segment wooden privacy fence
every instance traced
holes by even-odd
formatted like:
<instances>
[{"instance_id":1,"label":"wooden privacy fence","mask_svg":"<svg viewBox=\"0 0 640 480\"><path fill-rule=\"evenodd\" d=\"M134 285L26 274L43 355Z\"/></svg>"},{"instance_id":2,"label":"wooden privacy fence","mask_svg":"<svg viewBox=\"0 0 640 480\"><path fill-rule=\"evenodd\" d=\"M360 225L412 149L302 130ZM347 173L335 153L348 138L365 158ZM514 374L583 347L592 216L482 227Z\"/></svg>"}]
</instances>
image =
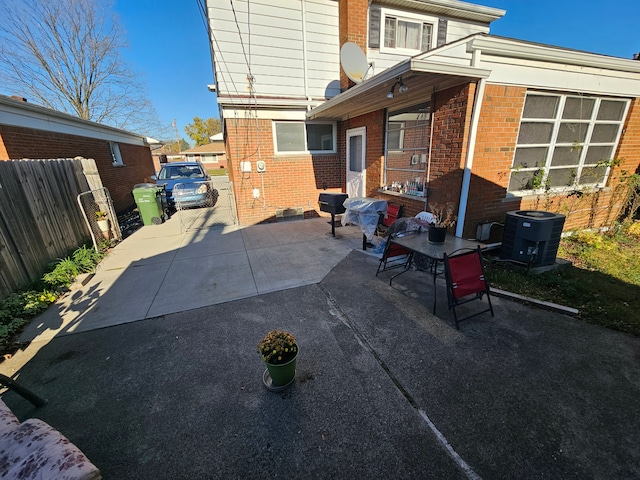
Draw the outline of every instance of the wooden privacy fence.
<instances>
[{"instance_id":1,"label":"wooden privacy fence","mask_svg":"<svg viewBox=\"0 0 640 480\"><path fill-rule=\"evenodd\" d=\"M94 159L76 158L72 159L38 160L18 160L0 161L0 300L12 292L41 277L47 265L59 258L67 255L87 240L90 234L77 200L78 194L91 189L84 172L97 172Z\"/></svg>"}]
</instances>

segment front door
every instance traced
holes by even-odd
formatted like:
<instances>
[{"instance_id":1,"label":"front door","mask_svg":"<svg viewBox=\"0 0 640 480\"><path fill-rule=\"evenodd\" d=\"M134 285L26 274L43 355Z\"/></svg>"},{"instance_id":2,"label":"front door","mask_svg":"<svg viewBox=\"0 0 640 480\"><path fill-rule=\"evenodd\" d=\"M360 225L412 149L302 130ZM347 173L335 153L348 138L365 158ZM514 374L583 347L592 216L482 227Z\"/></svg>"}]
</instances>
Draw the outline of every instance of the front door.
<instances>
[{"instance_id":1,"label":"front door","mask_svg":"<svg viewBox=\"0 0 640 480\"><path fill-rule=\"evenodd\" d=\"M346 175L346 192L350 198L357 197L366 197L366 164L365 160L366 154L366 127L354 128L346 131L346 164L347 168Z\"/></svg>"}]
</instances>

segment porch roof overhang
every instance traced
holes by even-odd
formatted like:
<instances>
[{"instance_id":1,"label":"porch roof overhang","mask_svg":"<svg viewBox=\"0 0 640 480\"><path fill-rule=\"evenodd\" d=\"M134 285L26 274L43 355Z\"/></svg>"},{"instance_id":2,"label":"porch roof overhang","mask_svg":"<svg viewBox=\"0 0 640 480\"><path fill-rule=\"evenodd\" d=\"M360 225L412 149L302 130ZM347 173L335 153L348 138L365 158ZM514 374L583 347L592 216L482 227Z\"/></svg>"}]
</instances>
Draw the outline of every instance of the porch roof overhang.
<instances>
[{"instance_id":1,"label":"porch roof overhang","mask_svg":"<svg viewBox=\"0 0 640 480\"><path fill-rule=\"evenodd\" d=\"M306 113L309 120L344 120L385 108L389 108L394 110L421 103L430 99L433 92L440 91L458 85L488 77L492 71L471 66L437 63L426 59L410 58L353 87L346 91L341 93L319 106ZM408 88L407 93L399 93L397 87L393 98L386 97L399 76Z\"/></svg>"}]
</instances>

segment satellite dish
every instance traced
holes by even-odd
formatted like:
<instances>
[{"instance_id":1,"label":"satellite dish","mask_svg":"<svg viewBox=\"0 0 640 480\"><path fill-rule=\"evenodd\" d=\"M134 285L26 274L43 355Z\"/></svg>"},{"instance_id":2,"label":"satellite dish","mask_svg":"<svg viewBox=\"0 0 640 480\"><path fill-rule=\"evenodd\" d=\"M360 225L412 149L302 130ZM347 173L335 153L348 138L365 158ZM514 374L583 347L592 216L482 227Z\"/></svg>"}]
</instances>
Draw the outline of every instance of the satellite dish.
<instances>
[{"instance_id":1,"label":"satellite dish","mask_svg":"<svg viewBox=\"0 0 640 480\"><path fill-rule=\"evenodd\" d=\"M366 74L369 68L369 64L364 53L358 45L352 42L347 42L342 47L340 53L340 58L342 69L350 80L357 84L363 81Z\"/></svg>"}]
</instances>

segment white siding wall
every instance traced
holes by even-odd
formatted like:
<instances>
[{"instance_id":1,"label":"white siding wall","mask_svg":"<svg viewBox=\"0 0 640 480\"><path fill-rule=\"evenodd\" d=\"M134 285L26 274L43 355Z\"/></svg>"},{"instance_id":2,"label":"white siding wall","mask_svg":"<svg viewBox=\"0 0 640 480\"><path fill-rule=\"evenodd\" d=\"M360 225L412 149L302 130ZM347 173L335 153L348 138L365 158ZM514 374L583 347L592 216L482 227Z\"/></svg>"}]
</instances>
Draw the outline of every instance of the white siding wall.
<instances>
[{"instance_id":1,"label":"white siding wall","mask_svg":"<svg viewBox=\"0 0 640 480\"><path fill-rule=\"evenodd\" d=\"M253 76L256 95L291 98L323 98L337 94L340 86L335 84L339 79L339 49L338 2L331 0L281 0L274 2L263 0L251 0L249 7L246 0L234 0L235 17L229 0L209 0L209 17L214 38L215 71L219 96L236 95L247 95L249 67ZM335 88L327 90L331 84Z\"/></svg>"},{"instance_id":2,"label":"white siding wall","mask_svg":"<svg viewBox=\"0 0 640 480\"><path fill-rule=\"evenodd\" d=\"M486 54L481 54L480 68L492 70L487 82L505 85L521 86L554 91L576 92L601 95L629 97L640 97L640 83L638 79L638 74L621 72L591 67L585 67L555 63L493 56Z\"/></svg>"}]
</instances>

